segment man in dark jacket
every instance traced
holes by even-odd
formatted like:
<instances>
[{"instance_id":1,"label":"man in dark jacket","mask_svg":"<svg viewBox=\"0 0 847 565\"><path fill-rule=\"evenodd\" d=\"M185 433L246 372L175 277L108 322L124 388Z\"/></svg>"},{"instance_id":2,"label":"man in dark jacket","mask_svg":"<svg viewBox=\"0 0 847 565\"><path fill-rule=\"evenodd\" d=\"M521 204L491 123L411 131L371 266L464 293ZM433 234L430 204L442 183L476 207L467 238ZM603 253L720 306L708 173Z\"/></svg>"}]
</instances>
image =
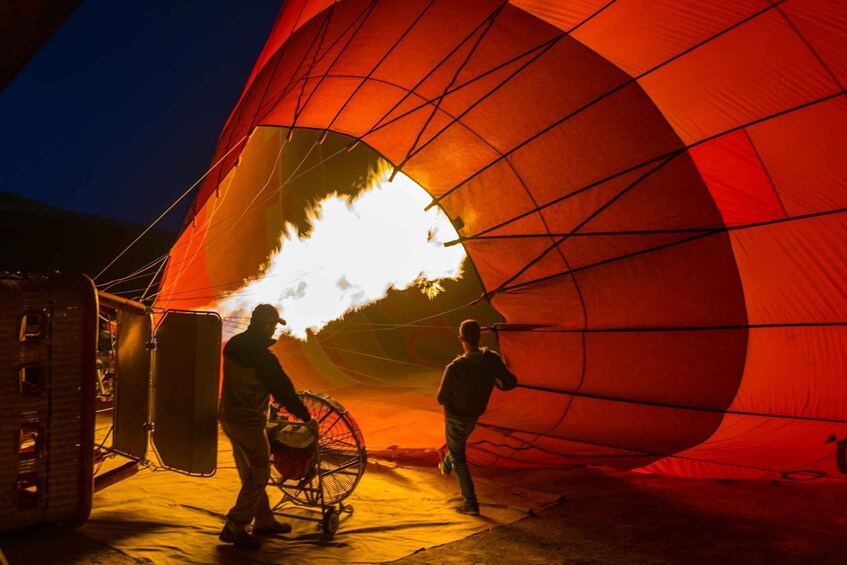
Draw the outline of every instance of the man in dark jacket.
<instances>
[{"instance_id":1,"label":"man in dark jacket","mask_svg":"<svg viewBox=\"0 0 847 565\"><path fill-rule=\"evenodd\" d=\"M461 514L479 515L479 507L466 459L466 443L478 420L486 410L494 385L503 390L512 390L517 384L517 379L506 367L499 354L486 348L479 348L481 329L476 320L465 320L460 327L459 338L465 353L449 364L445 370L437 396L438 401L445 409L445 431L448 454L438 465L443 475L448 475L455 469L464 500L456 509Z\"/></svg>"},{"instance_id":2,"label":"man in dark jacket","mask_svg":"<svg viewBox=\"0 0 847 565\"><path fill-rule=\"evenodd\" d=\"M268 349L275 341L271 338L278 323L285 325L274 306L260 303L253 311L250 324L246 331L231 338L224 348L224 375L219 410L219 417L223 430L231 441L236 465L242 485L235 504L227 515L227 521L219 536L220 541L234 544L238 549L255 550L261 548L261 540L253 535L272 535L291 532L291 526L275 521L265 489L270 478L270 449L266 429L270 394L291 413L305 422L316 434L317 423L297 395L291 382L275 356ZM246 527L253 521L252 536Z\"/></svg>"}]
</instances>

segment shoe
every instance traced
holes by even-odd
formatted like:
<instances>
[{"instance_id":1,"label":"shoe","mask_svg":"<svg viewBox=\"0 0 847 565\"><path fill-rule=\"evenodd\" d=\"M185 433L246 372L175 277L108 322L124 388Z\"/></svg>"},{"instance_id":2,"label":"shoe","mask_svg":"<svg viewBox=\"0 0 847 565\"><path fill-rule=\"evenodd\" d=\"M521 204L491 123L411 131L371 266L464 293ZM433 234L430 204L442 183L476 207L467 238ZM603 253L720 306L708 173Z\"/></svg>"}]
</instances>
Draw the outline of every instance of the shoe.
<instances>
[{"instance_id":1,"label":"shoe","mask_svg":"<svg viewBox=\"0 0 847 565\"><path fill-rule=\"evenodd\" d=\"M262 545L262 541L245 531L233 532L226 524L219 535L219 539L225 543L233 544L236 549L247 551L255 551L260 549Z\"/></svg>"},{"instance_id":2,"label":"shoe","mask_svg":"<svg viewBox=\"0 0 847 565\"><path fill-rule=\"evenodd\" d=\"M455 508L457 512L468 515L479 516L479 507L478 503L473 503L466 501L460 505Z\"/></svg>"},{"instance_id":3,"label":"shoe","mask_svg":"<svg viewBox=\"0 0 847 565\"><path fill-rule=\"evenodd\" d=\"M452 464L450 460L445 457L444 459L440 460L437 466L441 474L446 477L450 476L452 469Z\"/></svg>"},{"instance_id":4,"label":"shoe","mask_svg":"<svg viewBox=\"0 0 847 565\"><path fill-rule=\"evenodd\" d=\"M251 532L255 535L264 536L271 536L281 534L286 534L291 532L292 528L290 524L273 521L270 525L262 526L254 526Z\"/></svg>"}]
</instances>

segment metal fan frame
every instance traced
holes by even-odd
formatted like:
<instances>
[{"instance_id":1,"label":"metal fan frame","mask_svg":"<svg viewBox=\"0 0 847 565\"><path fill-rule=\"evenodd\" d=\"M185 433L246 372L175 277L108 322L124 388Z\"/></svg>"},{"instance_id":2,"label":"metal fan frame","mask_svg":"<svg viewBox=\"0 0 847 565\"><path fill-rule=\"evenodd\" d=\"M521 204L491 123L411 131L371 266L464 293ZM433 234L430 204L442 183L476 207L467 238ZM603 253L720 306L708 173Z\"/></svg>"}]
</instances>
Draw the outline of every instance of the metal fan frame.
<instances>
[{"instance_id":1,"label":"metal fan frame","mask_svg":"<svg viewBox=\"0 0 847 565\"><path fill-rule=\"evenodd\" d=\"M297 394L319 424L318 440L312 444L315 450L315 463L303 479L295 480L284 480L275 474L273 464L270 483L282 490L283 496L273 509L276 514L301 519L316 521L326 536L331 536L336 532L341 514L352 514L353 506L343 504L344 500L352 494L361 479L367 465L367 454L360 429L348 411L328 395L303 390ZM320 509L320 518L287 513L280 509L289 502L296 506ZM276 410L271 419L292 421L293 417L275 404ZM343 486L335 478L339 476L351 477ZM342 456L342 461L330 463L336 455Z\"/></svg>"}]
</instances>

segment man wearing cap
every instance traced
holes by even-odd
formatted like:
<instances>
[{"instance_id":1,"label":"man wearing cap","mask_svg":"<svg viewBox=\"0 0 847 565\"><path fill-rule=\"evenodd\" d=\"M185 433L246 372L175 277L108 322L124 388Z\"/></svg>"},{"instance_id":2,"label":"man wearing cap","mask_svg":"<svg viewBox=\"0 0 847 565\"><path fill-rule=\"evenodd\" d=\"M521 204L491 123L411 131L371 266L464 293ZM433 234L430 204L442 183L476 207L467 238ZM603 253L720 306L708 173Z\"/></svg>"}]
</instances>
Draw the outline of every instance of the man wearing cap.
<instances>
[{"instance_id":1,"label":"man wearing cap","mask_svg":"<svg viewBox=\"0 0 847 565\"><path fill-rule=\"evenodd\" d=\"M317 433L317 423L297 395L293 386L278 360L268 348L276 341L272 339L277 324L285 324L274 305L260 304L253 311L250 324L246 331L231 338L224 348L224 373L219 415L222 427L232 444L235 461L241 482L241 488L235 504L227 514L227 521L219 536L220 541L234 544L237 549L256 550L261 547L261 540L257 536L281 534L290 532L292 526L275 521L265 489L270 477L270 449L266 429L270 395L288 411L308 424L313 433ZM246 528L253 521L252 535Z\"/></svg>"}]
</instances>

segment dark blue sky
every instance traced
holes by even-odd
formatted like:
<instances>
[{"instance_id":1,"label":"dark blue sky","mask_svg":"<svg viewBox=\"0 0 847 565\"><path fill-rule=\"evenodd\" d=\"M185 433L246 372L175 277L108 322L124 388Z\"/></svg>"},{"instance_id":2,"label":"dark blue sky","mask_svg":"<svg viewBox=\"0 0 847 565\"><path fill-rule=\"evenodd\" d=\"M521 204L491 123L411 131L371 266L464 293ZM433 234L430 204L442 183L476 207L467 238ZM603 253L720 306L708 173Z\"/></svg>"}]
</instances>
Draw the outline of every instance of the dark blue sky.
<instances>
[{"instance_id":1,"label":"dark blue sky","mask_svg":"<svg viewBox=\"0 0 847 565\"><path fill-rule=\"evenodd\" d=\"M242 89L274 21L282 0L120 0L86 0L0 94L0 189L67 209L148 225L208 169L217 138ZM190 196L159 225L176 231L190 202Z\"/></svg>"}]
</instances>

